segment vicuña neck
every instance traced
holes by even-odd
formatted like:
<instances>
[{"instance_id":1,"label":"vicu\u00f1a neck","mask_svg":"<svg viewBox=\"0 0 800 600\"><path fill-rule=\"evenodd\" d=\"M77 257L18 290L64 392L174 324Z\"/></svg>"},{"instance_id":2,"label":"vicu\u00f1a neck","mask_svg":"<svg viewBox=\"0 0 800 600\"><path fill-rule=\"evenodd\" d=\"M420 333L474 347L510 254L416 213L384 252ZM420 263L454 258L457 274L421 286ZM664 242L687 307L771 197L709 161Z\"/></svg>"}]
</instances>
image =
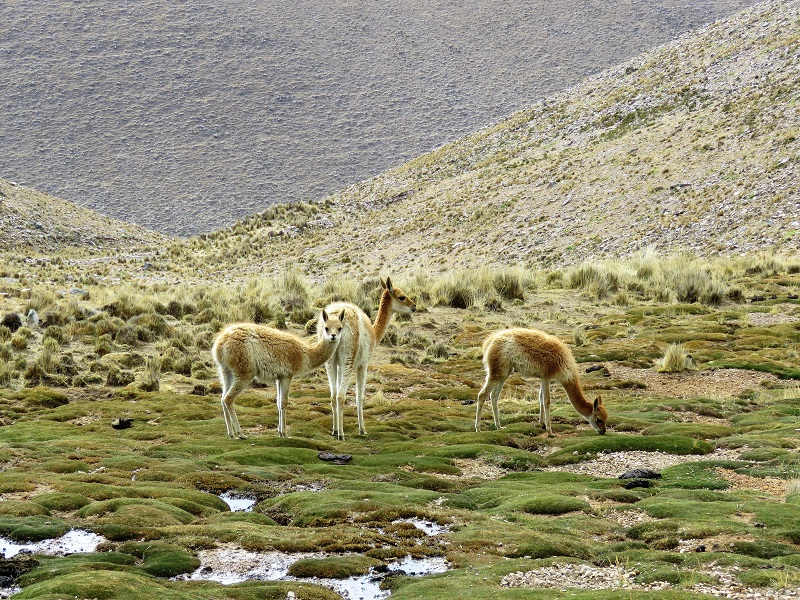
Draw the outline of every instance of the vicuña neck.
<instances>
[{"instance_id":1,"label":"vicu\u00f1a neck","mask_svg":"<svg viewBox=\"0 0 800 600\"><path fill-rule=\"evenodd\" d=\"M388 291L384 290L381 297L378 313L373 325L373 334L375 343L380 343L386 332L392 316L392 309L391 311L392 299Z\"/></svg>"},{"instance_id":2,"label":"vicu\u00f1a neck","mask_svg":"<svg viewBox=\"0 0 800 600\"><path fill-rule=\"evenodd\" d=\"M309 370L313 370L325 363L333 354L336 349L338 344L329 342L323 339L321 339L309 346L308 357Z\"/></svg>"},{"instance_id":3,"label":"vicu\u00f1a neck","mask_svg":"<svg viewBox=\"0 0 800 600\"><path fill-rule=\"evenodd\" d=\"M565 383L563 385L570 401L577 412L585 417L591 416L593 413L593 404L587 400L583 393L577 378Z\"/></svg>"}]
</instances>

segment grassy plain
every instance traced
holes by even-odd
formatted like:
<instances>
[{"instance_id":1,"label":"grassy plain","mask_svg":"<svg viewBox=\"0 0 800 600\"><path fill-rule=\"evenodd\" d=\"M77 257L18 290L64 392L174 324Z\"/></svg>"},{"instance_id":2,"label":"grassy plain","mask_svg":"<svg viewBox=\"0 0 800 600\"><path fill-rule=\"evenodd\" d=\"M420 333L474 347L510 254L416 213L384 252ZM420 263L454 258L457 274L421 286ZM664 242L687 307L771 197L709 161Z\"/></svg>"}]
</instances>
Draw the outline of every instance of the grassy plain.
<instances>
[{"instance_id":1,"label":"grassy plain","mask_svg":"<svg viewBox=\"0 0 800 600\"><path fill-rule=\"evenodd\" d=\"M354 406L345 411L345 442L330 437L331 416L324 370L293 383L287 421L290 438L278 439L274 386L251 388L241 395L236 408L249 440L227 439L219 402L219 388L208 351L215 332L231 320L256 320L306 335L318 309L333 299L348 299L374 312L380 287L377 280L310 281L298 270L274 279L244 279L229 285L199 280L176 287L159 282L159 271L136 262L34 259L5 254L0 275L2 312L37 310L43 322L13 331L0 327L0 535L22 542L57 537L72 528L85 528L108 538L96 553L58 557L34 556L39 565L19 577L20 598L234 598L337 597L332 591L310 583L254 581L230 586L170 578L198 569L200 550L226 545L253 551L324 552L324 558L299 563L296 572L338 577L360 573L402 556L445 556L453 569L431 577L389 576L383 582L395 598L606 598L611 590L524 589L501 584L509 574L568 563L635 569L633 597L694 598L714 566L730 569L740 586L779 590L800 586L800 460L797 430L800 411L800 262L771 255L712 261L653 255L555 270L487 269L436 277L421 273L395 282L416 298L420 310L409 319L395 320L372 363L368 379L365 436L356 435ZM503 391L500 408L505 429L495 431L487 410L482 433L474 433L474 399L483 380L480 345L487 333L506 326L539 327L564 338L580 363L587 396L602 395L610 415L608 435L599 436L572 409L560 388L554 389L553 438L542 433L535 404L537 384L512 375ZM679 457L651 487L628 488L599 462L604 457L642 451ZM218 495L227 491L257 499L252 513L232 513ZM397 519L418 518L449 526L447 534L431 537ZM658 370L675 344L692 359L667 373ZM335 465L317 458L321 451L351 454L349 465ZM110 423L120 417L134 419L131 429L114 430ZM668 581L668 590L647 592L644 585Z\"/></svg>"}]
</instances>

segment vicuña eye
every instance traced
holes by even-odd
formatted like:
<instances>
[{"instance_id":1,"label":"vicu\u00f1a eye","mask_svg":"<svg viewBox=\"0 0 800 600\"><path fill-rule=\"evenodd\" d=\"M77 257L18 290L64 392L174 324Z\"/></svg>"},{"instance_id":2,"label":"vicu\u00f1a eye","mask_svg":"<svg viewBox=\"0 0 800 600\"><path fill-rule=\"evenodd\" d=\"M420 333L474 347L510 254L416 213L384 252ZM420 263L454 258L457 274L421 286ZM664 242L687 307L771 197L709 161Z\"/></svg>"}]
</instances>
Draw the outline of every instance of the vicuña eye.
<instances>
[{"instance_id":1,"label":"vicu\u00f1a eye","mask_svg":"<svg viewBox=\"0 0 800 600\"><path fill-rule=\"evenodd\" d=\"M405 301L407 298L404 296L400 296L397 298L401 301Z\"/></svg>"}]
</instances>

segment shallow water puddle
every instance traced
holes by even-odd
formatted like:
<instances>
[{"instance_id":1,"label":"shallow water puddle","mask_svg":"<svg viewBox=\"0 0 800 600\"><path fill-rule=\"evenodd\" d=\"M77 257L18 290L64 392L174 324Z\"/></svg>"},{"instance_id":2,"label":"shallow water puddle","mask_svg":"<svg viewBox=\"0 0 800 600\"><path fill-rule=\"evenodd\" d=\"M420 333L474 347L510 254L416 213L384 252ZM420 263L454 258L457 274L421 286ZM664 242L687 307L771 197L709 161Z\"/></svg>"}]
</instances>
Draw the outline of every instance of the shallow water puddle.
<instances>
[{"instance_id":1,"label":"shallow water puddle","mask_svg":"<svg viewBox=\"0 0 800 600\"><path fill-rule=\"evenodd\" d=\"M226 492L219 496L223 501L227 503L232 512L251 512L256 503L256 499L243 496L239 496Z\"/></svg>"},{"instance_id":2,"label":"shallow water puddle","mask_svg":"<svg viewBox=\"0 0 800 600\"><path fill-rule=\"evenodd\" d=\"M51 555L63 555L75 553L87 553L94 552L98 545L106 541L104 537L85 530L71 530L61 537L43 540L38 542L26 544L18 544L6 538L0 538L0 552L4 558L11 558L23 551Z\"/></svg>"},{"instance_id":3,"label":"shallow water puddle","mask_svg":"<svg viewBox=\"0 0 800 600\"><path fill-rule=\"evenodd\" d=\"M382 600L390 597L390 592L380 589L381 575L374 574L344 579L301 579L289 576L288 571L291 565L298 560L309 558L323 558L330 555L321 553L305 553L287 554L279 552L257 553L229 546L198 552L202 566L190 575L180 578L190 580L209 580L224 584L232 584L250 580L283 581L299 581L318 584L333 590L341 595L346 600ZM445 572L449 568L445 559L440 557L417 559L408 557L388 564L388 573L402 572L411 576L421 576Z\"/></svg>"},{"instance_id":4,"label":"shallow water puddle","mask_svg":"<svg viewBox=\"0 0 800 600\"><path fill-rule=\"evenodd\" d=\"M450 532L450 526L446 525L440 525L431 521L415 518L410 518L408 519L398 519L392 522L392 524L403 523L409 523L413 525L418 529L422 531L429 536L437 536Z\"/></svg>"}]
</instances>

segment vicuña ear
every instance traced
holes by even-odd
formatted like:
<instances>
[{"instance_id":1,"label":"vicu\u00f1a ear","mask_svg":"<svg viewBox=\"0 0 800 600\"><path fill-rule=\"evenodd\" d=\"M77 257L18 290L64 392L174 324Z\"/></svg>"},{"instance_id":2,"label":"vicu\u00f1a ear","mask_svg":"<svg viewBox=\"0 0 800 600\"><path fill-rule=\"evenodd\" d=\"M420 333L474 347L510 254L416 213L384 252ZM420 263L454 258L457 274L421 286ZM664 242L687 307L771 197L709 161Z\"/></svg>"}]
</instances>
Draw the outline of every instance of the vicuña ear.
<instances>
[{"instance_id":1,"label":"vicu\u00f1a ear","mask_svg":"<svg viewBox=\"0 0 800 600\"><path fill-rule=\"evenodd\" d=\"M346 313L346 309L343 308L340 314L339 319L342 323L344 322Z\"/></svg>"},{"instance_id":2,"label":"vicu\u00f1a ear","mask_svg":"<svg viewBox=\"0 0 800 600\"><path fill-rule=\"evenodd\" d=\"M594 405L593 403L594 410L596 410L600 407L602 406L602 400L601 396L598 396L594 401Z\"/></svg>"},{"instance_id":3,"label":"vicu\u00f1a ear","mask_svg":"<svg viewBox=\"0 0 800 600\"><path fill-rule=\"evenodd\" d=\"M327 321L328 320L328 316L326 310L324 309L322 309L322 317L323 321Z\"/></svg>"},{"instance_id":4,"label":"vicu\u00f1a ear","mask_svg":"<svg viewBox=\"0 0 800 600\"><path fill-rule=\"evenodd\" d=\"M391 293L393 293L393 286L390 277L387 276L386 281L386 283L384 287Z\"/></svg>"}]
</instances>

